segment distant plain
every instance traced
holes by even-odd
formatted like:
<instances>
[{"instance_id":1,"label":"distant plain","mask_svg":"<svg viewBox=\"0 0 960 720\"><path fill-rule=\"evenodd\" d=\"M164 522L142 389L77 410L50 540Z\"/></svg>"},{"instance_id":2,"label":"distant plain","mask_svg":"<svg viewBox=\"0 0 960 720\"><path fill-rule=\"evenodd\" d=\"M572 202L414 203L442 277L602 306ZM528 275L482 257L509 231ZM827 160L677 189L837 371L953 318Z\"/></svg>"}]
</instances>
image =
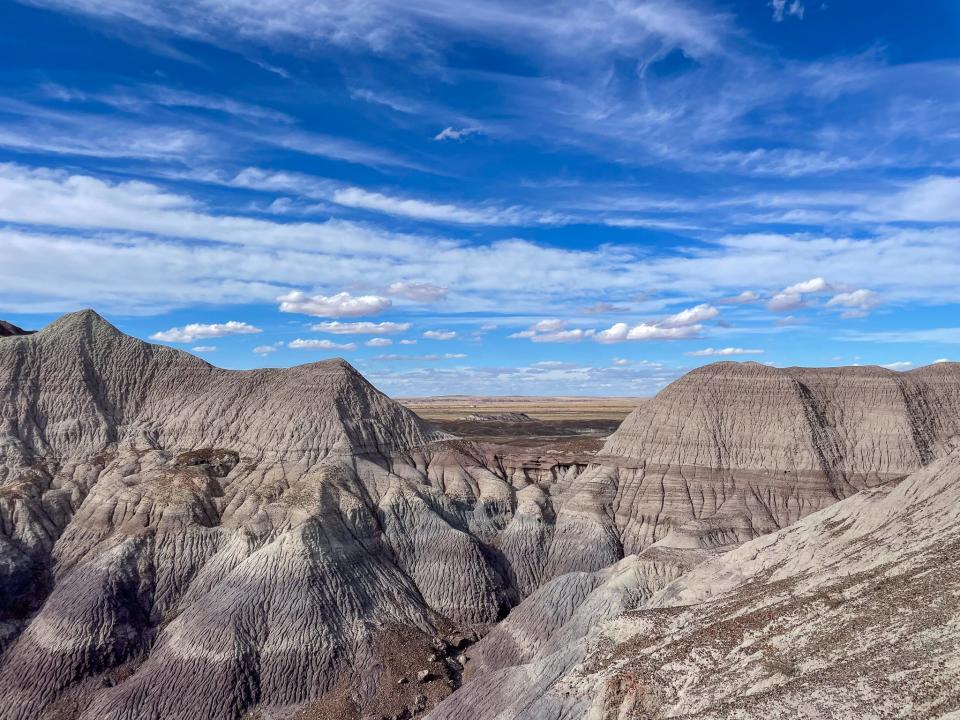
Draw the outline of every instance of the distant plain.
<instances>
[{"instance_id":1,"label":"distant plain","mask_svg":"<svg viewBox=\"0 0 960 720\"><path fill-rule=\"evenodd\" d=\"M452 433L473 441L524 448L534 448L549 445L554 451L593 452L602 447L604 438L614 431L628 414L643 401L639 397L552 397L518 396L487 397L475 396L440 396L399 399L401 403L425 419ZM529 420L515 415L524 414Z\"/></svg>"}]
</instances>

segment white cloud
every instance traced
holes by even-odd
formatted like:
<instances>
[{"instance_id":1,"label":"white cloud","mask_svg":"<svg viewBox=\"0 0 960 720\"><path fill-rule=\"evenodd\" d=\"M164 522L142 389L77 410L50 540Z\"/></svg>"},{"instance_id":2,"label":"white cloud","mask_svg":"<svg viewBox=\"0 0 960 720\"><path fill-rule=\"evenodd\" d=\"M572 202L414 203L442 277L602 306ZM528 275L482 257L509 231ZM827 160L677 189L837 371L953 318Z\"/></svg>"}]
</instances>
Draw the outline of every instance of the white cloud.
<instances>
[{"instance_id":1,"label":"white cloud","mask_svg":"<svg viewBox=\"0 0 960 720\"><path fill-rule=\"evenodd\" d=\"M342 292L329 296L320 295L308 296L300 291L293 291L276 298L280 302L279 311L297 313L322 317L352 317L377 314L391 307L392 302L387 298L372 295L358 296L353 296L346 292Z\"/></svg>"},{"instance_id":2,"label":"white cloud","mask_svg":"<svg viewBox=\"0 0 960 720\"><path fill-rule=\"evenodd\" d=\"M261 345L255 347L252 352L262 356L275 352L278 346L272 345Z\"/></svg>"},{"instance_id":3,"label":"white cloud","mask_svg":"<svg viewBox=\"0 0 960 720\"><path fill-rule=\"evenodd\" d=\"M842 317L848 318L863 317L873 308L880 304L880 297L877 293L867 289L858 289L850 292L840 293L834 296L827 302L827 306L847 308L842 314Z\"/></svg>"},{"instance_id":4,"label":"white cloud","mask_svg":"<svg viewBox=\"0 0 960 720\"><path fill-rule=\"evenodd\" d=\"M255 327L245 322L229 321L225 323L204 324L200 323L192 323L180 328L172 328L168 330L157 332L150 336L150 339L166 342L187 343L200 339L215 338L236 334L253 334L262 332L260 328Z\"/></svg>"},{"instance_id":5,"label":"white cloud","mask_svg":"<svg viewBox=\"0 0 960 720\"><path fill-rule=\"evenodd\" d=\"M201 353L205 353L214 352L217 350L216 346L206 346L202 345L200 346L196 346L190 349L194 352Z\"/></svg>"},{"instance_id":6,"label":"white cloud","mask_svg":"<svg viewBox=\"0 0 960 720\"><path fill-rule=\"evenodd\" d=\"M389 284L385 293L395 296L422 303L426 303L433 302L445 299L449 293L448 288L424 282L404 281L400 281Z\"/></svg>"},{"instance_id":7,"label":"white cloud","mask_svg":"<svg viewBox=\"0 0 960 720\"><path fill-rule=\"evenodd\" d=\"M436 134L433 139L436 141L443 141L448 140L459 141L463 140L471 135L480 134L480 128L466 127L458 129L448 126Z\"/></svg>"},{"instance_id":8,"label":"white cloud","mask_svg":"<svg viewBox=\"0 0 960 720\"><path fill-rule=\"evenodd\" d=\"M808 304L801 294L793 293L778 293L771 298L767 303L766 307L773 312L787 312L807 307Z\"/></svg>"},{"instance_id":9,"label":"white cloud","mask_svg":"<svg viewBox=\"0 0 960 720\"><path fill-rule=\"evenodd\" d=\"M446 203L438 203L415 199L395 197L376 192L371 192L355 187L349 187L335 190L331 199L339 205L421 220L472 225L503 225L518 224L522 222L521 216L515 209L501 210L494 208L472 208Z\"/></svg>"},{"instance_id":10,"label":"white cloud","mask_svg":"<svg viewBox=\"0 0 960 720\"><path fill-rule=\"evenodd\" d=\"M947 358L940 358L935 360L934 359L934 364L939 364L943 363L952 362Z\"/></svg>"},{"instance_id":11,"label":"white cloud","mask_svg":"<svg viewBox=\"0 0 960 720\"><path fill-rule=\"evenodd\" d=\"M830 284L823 277L815 277L811 279L793 284L785 288L770 299L765 307L774 312L787 312L808 307L810 303L804 296L810 294L819 294L837 291L838 288Z\"/></svg>"},{"instance_id":12,"label":"white cloud","mask_svg":"<svg viewBox=\"0 0 960 720\"><path fill-rule=\"evenodd\" d=\"M387 338L377 337L366 341L364 345L368 347L386 347L392 345L393 341Z\"/></svg>"},{"instance_id":13,"label":"white cloud","mask_svg":"<svg viewBox=\"0 0 960 720\"><path fill-rule=\"evenodd\" d=\"M797 283L787 287L782 292L787 295L796 294L821 293L832 292L835 288L822 277L816 277L809 280Z\"/></svg>"},{"instance_id":14,"label":"white cloud","mask_svg":"<svg viewBox=\"0 0 960 720\"><path fill-rule=\"evenodd\" d=\"M719 310L710 304L700 304L653 322L642 322L632 326L623 322L617 323L606 329L596 333L595 340L601 343L608 344L631 341L678 340L699 337L703 328L702 322L719 316Z\"/></svg>"},{"instance_id":15,"label":"white cloud","mask_svg":"<svg viewBox=\"0 0 960 720\"><path fill-rule=\"evenodd\" d=\"M783 22L786 16L790 16L795 17L800 20L804 18L805 9L800 0L771 0L770 5L773 9L773 18L775 22Z\"/></svg>"},{"instance_id":16,"label":"white cloud","mask_svg":"<svg viewBox=\"0 0 960 720\"><path fill-rule=\"evenodd\" d=\"M760 297L755 291L746 290L737 295L720 299L717 304L734 305L751 304L759 301Z\"/></svg>"},{"instance_id":17,"label":"white cloud","mask_svg":"<svg viewBox=\"0 0 960 720\"><path fill-rule=\"evenodd\" d=\"M427 339L447 341L455 339L457 336L457 331L441 330L428 330L423 332L422 337Z\"/></svg>"},{"instance_id":18,"label":"white cloud","mask_svg":"<svg viewBox=\"0 0 960 720\"><path fill-rule=\"evenodd\" d=\"M882 219L921 222L960 222L960 177L931 176L918 181L903 190L889 196L880 198L872 203L866 213Z\"/></svg>"},{"instance_id":19,"label":"white cloud","mask_svg":"<svg viewBox=\"0 0 960 720\"><path fill-rule=\"evenodd\" d=\"M415 345L417 344L417 340L413 339L403 339L398 342L402 345Z\"/></svg>"},{"instance_id":20,"label":"white cloud","mask_svg":"<svg viewBox=\"0 0 960 720\"><path fill-rule=\"evenodd\" d=\"M608 328L597 333L595 339L599 342L608 344L631 341L677 340L698 337L702 329L702 325L690 325L678 327L664 327L656 324L640 323L631 327L626 323L617 323Z\"/></svg>"},{"instance_id":21,"label":"white cloud","mask_svg":"<svg viewBox=\"0 0 960 720\"><path fill-rule=\"evenodd\" d=\"M433 52L464 37L482 38L484 42L515 49L521 41L553 55L573 54L583 64L599 53L681 48L693 57L717 51L725 17L698 12L693 6L679 2L558 4L550 14L521 3L476 2L453 5L421 0L398 5L387 0L344 0L336 6L305 0L272 1L255 4L204 0L188 5L149 0L132 5L126 0L35 0L38 5L119 22L133 22L197 40L231 45L238 41L285 48L304 49L327 46L405 57Z\"/></svg>"},{"instance_id":22,"label":"white cloud","mask_svg":"<svg viewBox=\"0 0 960 720\"><path fill-rule=\"evenodd\" d=\"M292 349L309 349L336 350L352 350L356 349L356 343L338 343L325 339L300 339L298 338L288 343L288 347Z\"/></svg>"},{"instance_id":23,"label":"white cloud","mask_svg":"<svg viewBox=\"0 0 960 720\"><path fill-rule=\"evenodd\" d=\"M575 328L568 328L566 321L559 319L546 319L537 322L525 330L513 333L507 337L519 339L528 339L536 343L576 343L594 335L595 331L591 329Z\"/></svg>"},{"instance_id":24,"label":"white cloud","mask_svg":"<svg viewBox=\"0 0 960 720\"><path fill-rule=\"evenodd\" d=\"M0 291L0 307L9 312L59 312L81 304L130 313L153 313L196 304L246 304L269 301L295 287L386 287L411 277L436 287L456 287L444 310L534 315L547 305L574 314L601 287L622 297L639 287L669 288L672 294L690 297L720 297L752 285L757 292L775 292L796 283L796 276L816 278L827 269L846 283L837 292L868 286L892 303L946 303L960 301L960 265L954 228L883 228L856 236L760 233L727 236L652 256L631 245L606 244L587 250L572 250L515 239L474 244L442 237L401 235L345 223L276 223L201 212L202 204L188 196L170 193L144 183L110 183L86 176L0 165L0 218L8 223L0 232L5 260L18 271L7 275Z\"/></svg>"},{"instance_id":25,"label":"white cloud","mask_svg":"<svg viewBox=\"0 0 960 720\"><path fill-rule=\"evenodd\" d=\"M747 355L757 355L764 354L765 351L761 349L748 349L735 347L717 348L708 347L704 349L685 353L686 355L696 357L732 356Z\"/></svg>"},{"instance_id":26,"label":"white cloud","mask_svg":"<svg viewBox=\"0 0 960 720\"><path fill-rule=\"evenodd\" d=\"M311 325L312 331L334 334L369 334L373 335L394 334L406 331L412 324L404 322L391 322L387 321L377 323L368 321L352 322L326 321Z\"/></svg>"},{"instance_id":27,"label":"white cloud","mask_svg":"<svg viewBox=\"0 0 960 720\"><path fill-rule=\"evenodd\" d=\"M700 304L698 305L681 311L662 320L658 325L667 328L680 328L699 324L708 320L715 318L719 315L719 310L715 307L708 304Z\"/></svg>"},{"instance_id":28,"label":"white cloud","mask_svg":"<svg viewBox=\"0 0 960 720\"><path fill-rule=\"evenodd\" d=\"M348 248L351 254L380 257L386 254L403 257L424 242L420 239L371 229L361 225L333 219L322 223L283 223L233 215L215 215L205 212L201 203L191 197L167 192L154 184L138 181L112 183L87 175L72 175L62 171L0 162L0 219L20 223L50 225L67 228L125 231L153 234L189 240L199 239L249 247L290 248L300 252L309 247L312 253L343 254Z\"/></svg>"},{"instance_id":29,"label":"white cloud","mask_svg":"<svg viewBox=\"0 0 960 720\"><path fill-rule=\"evenodd\" d=\"M881 365L881 367L897 371L901 371L908 370L913 367L913 363L909 361L899 361Z\"/></svg>"}]
</instances>

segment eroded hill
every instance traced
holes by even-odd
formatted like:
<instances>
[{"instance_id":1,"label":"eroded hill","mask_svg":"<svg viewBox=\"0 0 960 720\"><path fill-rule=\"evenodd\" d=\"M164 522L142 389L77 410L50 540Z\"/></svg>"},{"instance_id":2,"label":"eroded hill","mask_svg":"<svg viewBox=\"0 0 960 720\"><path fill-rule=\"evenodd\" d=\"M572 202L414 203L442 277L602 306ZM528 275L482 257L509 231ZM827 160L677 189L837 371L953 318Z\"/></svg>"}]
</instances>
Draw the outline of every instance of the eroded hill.
<instances>
[{"instance_id":1,"label":"eroded hill","mask_svg":"<svg viewBox=\"0 0 960 720\"><path fill-rule=\"evenodd\" d=\"M237 718L421 716L444 697L438 717L466 717L463 704L492 681L533 702L588 655L563 655L569 647L587 648L601 621L641 607L738 544L781 529L846 497L881 488L947 455L960 426L960 368L950 363L903 374L878 369L778 370L753 364L718 363L689 374L637 409L596 456L479 446L440 431L380 393L343 360L250 372L222 371L186 353L126 337L90 310L65 316L37 334L0 338L0 685L7 691L0 718Z\"/></svg>"}]
</instances>

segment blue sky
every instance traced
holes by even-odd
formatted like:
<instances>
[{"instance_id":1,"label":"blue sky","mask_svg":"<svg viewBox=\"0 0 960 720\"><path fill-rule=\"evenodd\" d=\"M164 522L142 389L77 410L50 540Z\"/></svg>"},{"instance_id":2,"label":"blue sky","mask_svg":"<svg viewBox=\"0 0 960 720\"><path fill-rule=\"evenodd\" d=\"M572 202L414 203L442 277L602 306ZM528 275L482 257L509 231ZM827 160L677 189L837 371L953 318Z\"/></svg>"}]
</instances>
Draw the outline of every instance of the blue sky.
<instances>
[{"instance_id":1,"label":"blue sky","mask_svg":"<svg viewBox=\"0 0 960 720\"><path fill-rule=\"evenodd\" d=\"M816 0L506 2L239 0L35 0L0 3L0 238L5 267L0 317L36 329L65 311L92 306L126 332L195 352L221 367L285 366L343 355L389 394L553 394L650 395L689 368L720 359L803 365L883 364L901 370L960 355L960 4L947 0L922 2Z\"/></svg>"}]
</instances>

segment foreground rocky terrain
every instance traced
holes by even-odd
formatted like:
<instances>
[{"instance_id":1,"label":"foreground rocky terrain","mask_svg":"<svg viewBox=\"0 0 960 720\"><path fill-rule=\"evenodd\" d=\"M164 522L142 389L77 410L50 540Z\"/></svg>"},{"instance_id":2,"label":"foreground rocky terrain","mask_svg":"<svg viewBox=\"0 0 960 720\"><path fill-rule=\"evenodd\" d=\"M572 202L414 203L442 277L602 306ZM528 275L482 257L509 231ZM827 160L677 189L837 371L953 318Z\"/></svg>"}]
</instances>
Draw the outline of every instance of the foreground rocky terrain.
<instances>
[{"instance_id":1,"label":"foreground rocky terrain","mask_svg":"<svg viewBox=\"0 0 960 720\"><path fill-rule=\"evenodd\" d=\"M279 370L225 371L185 353L126 337L90 310L65 316L38 333L0 338L0 654L1 719L411 717L479 717L781 717L895 716L908 706L944 718L956 703L945 689L956 670L956 576L947 557L957 538L960 366L946 363L904 374L875 368L775 369L751 363L717 363L692 372L634 411L597 454L476 445L438 429L378 392L343 360ZM923 674L946 678L928 682L931 700L887 691L887 684ZM805 688L823 699L810 705Z\"/></svg>"}]
</instances>

